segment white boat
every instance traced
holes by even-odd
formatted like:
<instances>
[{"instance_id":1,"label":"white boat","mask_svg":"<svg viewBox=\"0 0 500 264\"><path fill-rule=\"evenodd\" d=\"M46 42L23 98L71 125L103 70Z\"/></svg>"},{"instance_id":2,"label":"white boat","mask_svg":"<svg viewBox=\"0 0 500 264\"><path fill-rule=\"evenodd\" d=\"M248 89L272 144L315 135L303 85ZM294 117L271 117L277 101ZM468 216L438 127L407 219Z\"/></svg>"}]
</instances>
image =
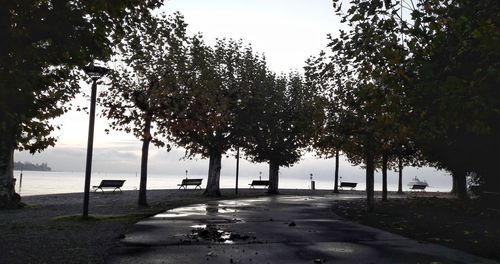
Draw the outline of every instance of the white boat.
<instances>
[{"instance_id":1,"label":"white boat","mask_svg":"<svg viewBox=\"0 0 500 264\"><path fill-rule=\"evenodd\" d=\"M416 185L424 186L428 187L428 183L424 180L422 181L420 180L416 177L414 177L407 185L410 187L412 187Z\"/></svg>"}]
</instances>

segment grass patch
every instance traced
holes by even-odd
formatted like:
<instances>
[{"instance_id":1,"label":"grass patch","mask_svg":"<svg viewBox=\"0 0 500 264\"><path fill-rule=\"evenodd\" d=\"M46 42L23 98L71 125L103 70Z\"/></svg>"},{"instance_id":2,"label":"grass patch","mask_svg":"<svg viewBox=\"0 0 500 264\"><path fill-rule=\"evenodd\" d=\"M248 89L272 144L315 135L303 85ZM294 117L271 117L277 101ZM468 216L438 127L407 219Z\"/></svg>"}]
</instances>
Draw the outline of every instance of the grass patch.
<instances>
[{"instance_id":1,"label":"grass patch","mask_svg":"<svg viewBox=\"0 0 500 264\"><path fill-rule=\"evenodd\" d=\"M141 219L146 218L155 214L151 212L146 212L144 213L121 214L119 215L90 215L86 218L84 218L80 215L64 215L55 217L50 220L56 221L71 221L86 222L109 221L137 221Z\"/></svg>"},{"instance_id":2,"label":"grass patch","mask_svg":"<svg viewBox=\"0 0 500 264\"><path fill-rule=\"evenodd\" d=\"M22 207L20 208L23 209L36 209L42 207L38 204L29 204L23 203Z\"/></svg>"},{"instance_id":3,"label":"grass patch","mask_svg":"<svg viewBox=\"0 0 500 264\"><path fill-rule=\"evenodd\" d=\"M500 260L500 252L498 248L500 241L500 213L487 207L480 200L473 200L463 201L455 199L447 199L430 197L428 198L420 197L405 199L392 199L387 202L378 201L374 212L367 213L365 200L338 201L333 206L334 212L343 217L367 225L382 229L421 241L437 243L491 259Z\"/></svg>"}]
</instances>

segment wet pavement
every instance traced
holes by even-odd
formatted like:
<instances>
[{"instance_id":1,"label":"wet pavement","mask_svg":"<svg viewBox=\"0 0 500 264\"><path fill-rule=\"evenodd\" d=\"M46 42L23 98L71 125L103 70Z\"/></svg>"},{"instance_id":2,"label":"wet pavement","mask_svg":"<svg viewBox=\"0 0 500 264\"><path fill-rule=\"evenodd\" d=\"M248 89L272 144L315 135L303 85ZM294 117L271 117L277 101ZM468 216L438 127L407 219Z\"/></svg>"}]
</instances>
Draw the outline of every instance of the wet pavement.
<instances>
[{"instance_id":1,"label":"wet pavement","mask_svg":"<svg viewBox=\"0 0 500 264\"><path fill-rule=\"evenodd\" d=\"M137 223L132 231L125 236L118 248L113 249L106 263L293 263L497 263L493 261L435 244L424 243L341 219L331 211L331 204L342 197L337 196L317 197L291 196L271 196L262 198L216 201L173 209Z\"/></svg>"}]
</instances>

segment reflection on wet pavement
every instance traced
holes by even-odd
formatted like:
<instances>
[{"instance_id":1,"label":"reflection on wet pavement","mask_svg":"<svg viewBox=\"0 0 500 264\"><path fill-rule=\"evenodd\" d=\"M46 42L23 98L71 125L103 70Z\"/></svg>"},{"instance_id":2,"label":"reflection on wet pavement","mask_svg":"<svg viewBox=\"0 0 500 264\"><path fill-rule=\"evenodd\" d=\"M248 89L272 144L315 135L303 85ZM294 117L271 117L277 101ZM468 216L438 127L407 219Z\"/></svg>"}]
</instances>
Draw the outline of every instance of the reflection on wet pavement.
<instances>
[{"instance_id":1,"label":"reflection on wet pavement","mask_svg":"<svg viewBox=\"0 0 500 264\"><path fill-rule=\"evenodd\" d=\"M331 204L340 199L351 199L343 196L334 195L322 197L287 196L275 196L247 199L215 201L172 209L140 222L135 227L121 242L122 246L115 249L107 262L112 263L368 263L495 263L488 260L480 258L438 245L424 244L396 235L341 219L330 210Z\"/></svg>"}]
</instances>

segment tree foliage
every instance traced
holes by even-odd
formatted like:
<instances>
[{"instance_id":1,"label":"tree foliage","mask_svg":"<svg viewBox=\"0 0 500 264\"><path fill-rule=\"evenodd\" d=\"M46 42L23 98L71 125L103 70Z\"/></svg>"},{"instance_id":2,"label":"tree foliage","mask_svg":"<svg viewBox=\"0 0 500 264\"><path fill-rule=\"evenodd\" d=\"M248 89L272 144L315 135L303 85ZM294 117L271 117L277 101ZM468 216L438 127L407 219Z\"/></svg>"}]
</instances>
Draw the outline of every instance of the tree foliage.
<instances>
[{"instance_id":1,"label":"tree foliage","mask_svg":"<svg viewBox=\"0 0 500 264\"><path fill-rule=\"evenodd\" d=\"M186 149L186 155L190 156L198 154L205 158L209 158L208 182L205 194L213 196L220 195L219 184L222 155L241 140L244 111L245 100L249 100L253 97L250 93L252 86L259 85L259 80L261 73L267 67L263 57L254 53L250 45L244 45L242 41L219 39L213 48L205 44L201 35L197 35L191 39L184 68L186 73L179 80L181 96L179 111L174 118L165 120L163 126L169 133L170 139L178 145Z\"/></svg>"},{"instance_id":2,"label":"tree foliage","mask_svg":"<svg viewBox=\"0 0 500 264\"><path fill-rule=\"evenodd\" d=\"M268 162L270 183L268 191L272 193L278 193L278 178L280 166L291 166L300 159L306 148L311 145L313 136L321 126L323 114L318 90L311 86L307 86L301 75L293 71L288 75L277 76L270 73L265 83L260 86L255 86L253 106L250 108L253 114L247 121L252 125L247 132L247 144L244 149L246 154L253 162Z\"/></svg>"},{"instance_id":3,"label":"tree foliage","mask_svg":"<svg viewBox=\"0 0 500 264\"><path fill-rule=\"evenodd\" d=\"M149 14L149 9L158 6L161 2L156 0L140 1L123 1L100 2L92 1L8 1L3 3L0 12L0 38L2 42L0 48L0 207L17 205L19 198L15 193L12 184L13 149L27 150L33 153L55 144L55 138L49 134L56 128L47 121L64 113L67 109L67 104L79 90L77 68L85 65L95 59L105 59L109 57L114 41L122 35L124 21L130 19L139 20Z\"/></svg>"},{"instance_id":4,"label":"tree foliage","mask_svg":"<svg viewBox=\"0 0 500 264\"><path fill-rule=\"evenodd\" d=\"M108 88L101 93L100 102L104 107L103 113L110 121L110 126L114 129L132 134L143 142L141 165L141 178L139 192L139 205L147 205L146 192L148 151L150 142L159 147L166 145L169 151L171 146L165 142L162 132L158 131L159 124L178 112L178 104L180 97L177 79L184 74L183 69L179 69L185 57L187 47L186 26L182 16L175 14L170 17L161 16L157 18L151 17L138 23L130 23L125 30L125 36L121 41L116 55L117 59L114 63L116 67L110 76L110 83Z\"/></svg>"},{"instance_id":5,"label":"tree foliage","mask_svg":"<svg viewBox=\"0 0 500 264\"><path fill-rule=\"evenodd\" d=\"M412 128L419 147L427 158L442 168L452 171L454 178L460 182L458 191L459 196L465 197L465 175L469 172L476 172L488 178L492 186L499 182L496 172L495 159L499 146L499 119L500 95L498 90L499 82L500 37L499 22L500 7L497 1L481 0L477 1L461 0L444 1L440 0L425 0L420 2L412 14L414 23L408 26L408 32L414 37L408 42L413 54L409 74L415 81L407 91L410 105L414 110L412 116L415 122Z\"/></svg>"},{"instance_id":6,"label":"tree foliage","mask_svg":"<svg viewBox=\"0 0 500 264\"><path fill-rule=\"evenodd\" d=\"M408 119L406 115L403 88L409 83L404 73L404 67L408 54L402 42L400 33L401 23L397 6L389 1L374 1L356 0L351 2L347 8L342 8L339 1L333 1L337 13L350 28L346 31L340 30L339 37L329 36L328 52L322 52L318 58L311 58L306 67L307 76L313 79L321 80L320 84L326 92L327 105L325 109L327 120L323 128L329 132L316 143L322 152L341 148L352 163L366 163L368 206L369 210L373 209L373 171L376 165L376 158L383 157L382 168L387 169L388 156L397 153L402 156L404 146L411 144L408 131Z\"/></svg>"},{"instance_id":7,"label":"tree foliage","mask_svg":"<svg viewBox=\"0 0 500 264\"><path fill-rule=\"evenodd\" d=\"M126 1L101 3L81 1L64 2L58 1L13 1L3 4L1 11L1 33L2 45L0 46L1 102L2 128L13 130L16 136L16 148L36 152L54 144L55 140L50 134L54 127L47 121L51 118L60 115L67 110L67 103L79 90L77 81L79 80L75 67L81 67L96 58L106 59L111 53L111 47L116 37L123 33L123 20L146 14L147 9L158 6L159 1Z\"/></svg>"},{"instance_id":8,"label":"tree foliage","mask_svg":"<svg viewBox=\"0 0 500 264\"><path fill-rule=\"evenodd\" d=\"M40 163L42 164L27 162L14 162L14 170L19 170L24 171L22 170L29 171L49 171L53 170L49 167L47 163Z\"/></svg>"},{"instance_id":9,"label":"tree foliage","mask_svg":"<svg viewBox=\"0 0 500 264\"><path fill-rule=\"evenodd\" d=\"M342 149L351 161L368 163L368 156L375 157L379 152L383 158L382 167L386 168L392 154L413 164L422 164L423 159L432 164L452 171L460 197L465 197L465 177L469 171L493 175L493 158L498 148L498 102L498 46L498 4L494 1L459 1L423 0L414 5L407 2L354 0L346 10L340 7L340 1L333 1L338 13L350 29L346 31L340 31L340 37L330 39L328 52L310 60L305 70L317 80L327 80L321 83L333 92L327 94L331 105L325 109L328 117L332 133L326 141L338 144L340 135L349 142ZM402 10L411 10L411 19L405 20ZM493 181L499 177L486 176ZM472 158L470 153L480 153ZM331 140L332 135L338 140Z\"/></svg>"}]
</instances>

